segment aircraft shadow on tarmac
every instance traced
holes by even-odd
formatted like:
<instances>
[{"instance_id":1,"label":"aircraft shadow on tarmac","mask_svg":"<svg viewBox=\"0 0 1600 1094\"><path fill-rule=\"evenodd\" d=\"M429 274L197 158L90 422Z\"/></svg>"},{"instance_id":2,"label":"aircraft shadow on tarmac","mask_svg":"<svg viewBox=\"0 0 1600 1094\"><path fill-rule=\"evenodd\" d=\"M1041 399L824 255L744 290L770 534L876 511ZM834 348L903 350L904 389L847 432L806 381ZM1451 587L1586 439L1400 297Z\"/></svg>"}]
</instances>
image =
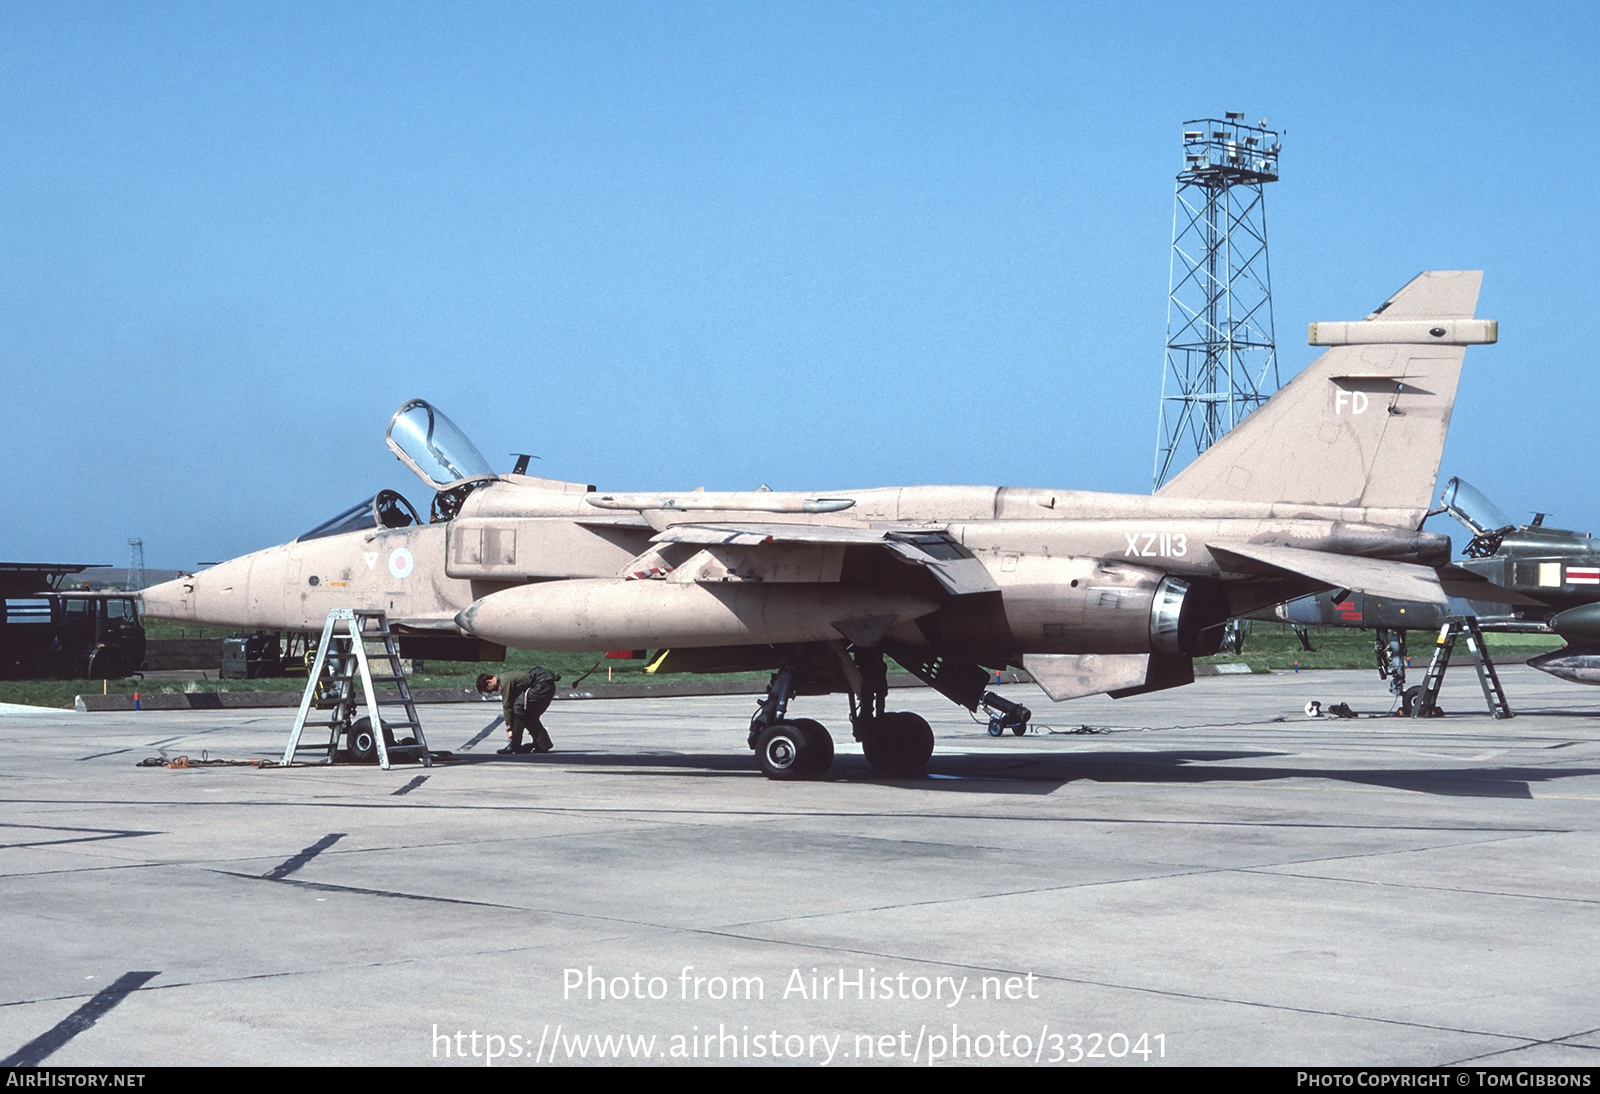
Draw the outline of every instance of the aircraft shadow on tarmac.
<instances>
[{"instance_id":1,"label":"aircraft shadow on tarmac","mask_svg":"<svg viewBox=\"0 0 1600 1094\"><path fill-rule=\"evenodd\" d=\"M1287 755L1276 751L1182 749L1166 751L1112 751L1063 755L1057 757L935 754L926 771L900 777L876 771L859 755L838 755L824 781L873 784L926 791L1043 795L1074 782L1158 784L1261 783L1282 780L1328 780L1388 789L1453 797L1532 798L1531 785L1600 774L1600 768L1578 767L1555 769L1537 766L1474 766L1334 768L1229 762L1267 759ZM491 762L540 765L556 764L566 769L623 770L642 776L703 777L760 777L759 769L748 755L671 753L624 755L558 751L547 755L522 757L457 755L457 761L472 764Z\"/></svg>"}]
</instances>

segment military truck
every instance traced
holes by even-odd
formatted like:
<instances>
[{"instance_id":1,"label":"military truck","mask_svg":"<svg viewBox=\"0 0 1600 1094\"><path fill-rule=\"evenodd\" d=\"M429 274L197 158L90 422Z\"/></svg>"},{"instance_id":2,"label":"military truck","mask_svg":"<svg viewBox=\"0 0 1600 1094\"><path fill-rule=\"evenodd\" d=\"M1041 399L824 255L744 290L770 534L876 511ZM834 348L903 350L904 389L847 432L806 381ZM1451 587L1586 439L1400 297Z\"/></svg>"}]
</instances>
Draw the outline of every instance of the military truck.
<instances>
[{"instance_id":1,"label":"military truck","mask_svg":"<svg viewBox=\"0 0 1600 1094\"><path fill-rule=\"evenodd\" d=\"M146 639L138 614L138 594L129 592L60 589L63 578L87 569L88 565L0 563L0 593L4 593L4 615L0 630L0 679L118 679L142 669L145 659Z\"/></svg>"}]
</instances>

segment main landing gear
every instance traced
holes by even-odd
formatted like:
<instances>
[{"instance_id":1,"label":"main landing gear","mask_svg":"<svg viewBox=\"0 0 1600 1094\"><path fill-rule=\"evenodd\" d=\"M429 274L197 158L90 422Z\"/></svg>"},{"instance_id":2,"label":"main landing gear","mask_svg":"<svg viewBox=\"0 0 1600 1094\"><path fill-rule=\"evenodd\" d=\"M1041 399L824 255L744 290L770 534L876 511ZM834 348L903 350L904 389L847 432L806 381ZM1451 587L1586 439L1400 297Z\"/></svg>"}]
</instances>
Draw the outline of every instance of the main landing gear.
<instances>
[{"instance_id":1,"label":"main landing gear","mask_svg":"<svg viewBox=\"0 0 1600 1094\"><path fill-rule=\"evenodd\" d=\"M797 649L787 656L769 684L766 696L751 721L748 743L755 752L763 772L776 781L821 778L831 765L834 755L833 739L821 724L811 719L790 719L786 717L786 707L796 688L797 679L809 665L802 649Z\"/></svg>"},{"instance_id":2,"label":"main landing gear","mask_svg":"<svg viewBox=\"0 0 1600 1094\"><path fill-rule=\"evenodd\" d=\"M788 701L797 693L818 694L836 690L841 681L849 696L853 737L861 743L864 756L874 769L891 775L918 771L928 763L934 750L934 734L927 720L914 712L885 710L888 688L884 649L832 645L792 647L786 654L751 722L748 741L765 775L776 780L819 779L826 774L834 758L834 742L824 726L810 719L792 719L787 716ZM895 659L946 696L973 711L980 706L990 715L989 732L996 737L1008 729L1019 736L1025 733L1032 712L985 689L989 676L980 667L936 659L925 661L897 651Z\"/></svg>"},{"instance_id":3,"label":"main landing gear","mask_svg":"<svg viewBox=\"0 0 1600 1094\"><path fill-rule=\"evenodd\" d=\"M827 668L843 676L851 698L853 735L861 742L866 759L876 769L891 773L915 771L925 765L933 753L934 733L925 719L912 712L884 712L882 703L887 692L887 679L881 651L857 652L853 658L841 648L833 651L838 663ZM825 775L834 760L834 741L826 729L815 720L787 717L787 707L802 677L816 668L804 647L789 653L770 682L766 696L751 721L748 742L766 776L776 780L818 779Z\"/></svg>"},{"instance_id":4,"label":"main landing gear","mask_svg":"<svg viewBox=\"0 0 1600 1094\"><path fill-rule=\"evenodd\" d=\"M1420 694L1420 688L1407 688L1407 673L1406 631L1402 629L1393 631L1383 628L1377 628L1374 633L1374 646L1379 678L1388 681L1389 689L1394 696L1403 700L1403 709L1409 712L1416 696Z\"/></svg>"},{"instance_id":5,"label":"main landing gear","mask_svg":"<svg viewBox=\"0 0 1600 1094\"><path fill-rule=\"evenodd\" d=\"M819 778L826 773L833 760L834 748L832 738L821 724L809 719L774 721L758 732L755 747L762 770L770 778L780 780Z\"/></svg>"},{"instance_id":6,"label":"main landing gear","mask_svg":"<svg viewBox=\"0 0 1600 1094\"><path fill-rule=\"evenodd\" d=\"M856 735L861 742L864 756L874 768L889 773L905 773L922 769L931 758L934 748L934 734L928 722L915 712L885 712L867 725L857 721L855 728Z\"/></svg>"}]
</instances>

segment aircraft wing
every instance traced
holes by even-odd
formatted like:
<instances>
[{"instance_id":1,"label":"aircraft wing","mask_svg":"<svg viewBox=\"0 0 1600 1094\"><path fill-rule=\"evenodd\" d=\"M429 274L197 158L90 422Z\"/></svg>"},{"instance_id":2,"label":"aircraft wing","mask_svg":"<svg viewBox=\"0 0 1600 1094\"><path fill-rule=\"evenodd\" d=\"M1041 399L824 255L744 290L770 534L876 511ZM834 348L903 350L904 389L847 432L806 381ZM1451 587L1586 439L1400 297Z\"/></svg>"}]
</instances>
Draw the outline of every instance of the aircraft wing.
<instances>
[{"instance_id":1,"label":"aircraft wing","mask_svg":"<svg viewBox=\"0 0 1600 1094\"><path fill-rule=\"evenodd\" d=\"M941 527L886 530L829 525L743 522L710 524L676 523L651 538L653 543L703 545L717 565L694 570L691 560L678 569L703 575L682 580L723 581L730 572L737 573L741 562L748 564L747 572L762 573L768 560L784 555L816 556L819 563L815 570L803 564L787 573L815 573L826 576L799 578L803 580L839 581L840 565L829 562L834 555L841 562L844 547L861 546L890 551L906 563L923 566L948 594L959 595L999 591L984 565Z\"/></svg>"},{"instance_id":2,"label":"aircraft wing","mask_svg":"<svg viewBox=\"0 0 1600 1094\"><path fill-rule=\"evenodd\" d=\"M1251 562L1283 572L1308 577L1334 588L1351 589L1378 596L1447 606L1450 596L1484 602L1542 607L1541 602L1496 585L1476 573L1451 565L1436 569L1422 565L1316 551L1276 545L1216 542L1207 546L1222 565L1249 571Z\"/></svg>"},{"instance_id":3,"label":"aircraft wing","mask_svg":"<svg viewBox=\"0 0 1600 1094\"><path fill-rule=\"evenodd\" d=\"M1346 588L1380 596L1438 604L1445 604L1449 597L1441 585L1439 573L1429 566L1275 545L1232 542L1216 542L1206 544L1214 557L1225 567L1243 572L1257 572L1262 567L1308 578L1335 588Z\"/></svg>"},{"instance_id":4,"label":"aircraft wing","mask_svg":"<svg viewBox=\"0 0 1600 1094\"><path fill-rule=\"evenodd\" d=\"M1549 607L1545 602L1495 584L1480 574L1452 564L1438 570L1442 588L1448 595L1475 601L1502 604L1539 607Z\"/></svg>"},{"instance_id":5,"label":"aircraft wing","mask_svg":"<svg viewBox=\"0 0 1600 1094\"><path fill-rule=\"evenodd\" d=\"M711 524L689 523L673 524L653 537L652 542L666 542L752 546L777 543L794 544L828 544L843 543L878 544L884 542L884 533L873 530L831 525L740 522L735 524Z\"/></svg>"},{"instance_id":6,"label":"aircraft wing","mask_svg":"<svg viewBox=\"0 0 1600 1094\"><path fill-rule=\"evenodd\" d=\"M572 522L582 527L605 528L649 529L651 525L637 514L619 514L613 515L578 516Z\"/></svg>"}]
</instances>

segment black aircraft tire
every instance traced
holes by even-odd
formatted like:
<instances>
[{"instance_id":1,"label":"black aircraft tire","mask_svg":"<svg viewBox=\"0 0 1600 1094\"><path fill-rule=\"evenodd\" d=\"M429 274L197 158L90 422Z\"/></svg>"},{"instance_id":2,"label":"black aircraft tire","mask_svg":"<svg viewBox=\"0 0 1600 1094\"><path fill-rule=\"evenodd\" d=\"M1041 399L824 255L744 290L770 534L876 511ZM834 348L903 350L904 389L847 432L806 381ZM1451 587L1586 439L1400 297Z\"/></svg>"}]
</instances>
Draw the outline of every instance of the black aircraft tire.
<instances>
[{"instance_id":1,"label":"black aircraft tire","mask_svg":"<svg viewBox=\"0 0 1600 1094\"><path fill-rule=\"evenodd\" d=\"M1415 718L1419 716L1418 708L1422 692L1421 686L1414 686L1405 690L1402 696L1403 708L1407 716Z\"/></svg>"},{"instance_id":2,"label":"black aircraft tire","mask_svg":"<svg viewBox=\"0 0 1600 1094\"><path fill-rule=\"evenodd\" d=\"M883 721L880 717L866 732L861 734L861 755L867 758L867 762L879 771L899 771L899 734L894 733L893 729L883 730Z\"/></svg>"},{"instance_id":3,"label":"black aircraft tire","mask_svg":"<svg viewBox=\"0 0 1600 1094\"><path fill-rule=\"evenodd\" d=\"M860 737L864 757L874 769L886 772L900 771L899 756L899 735L894 729L893 715L887 714L863 728Z\"/></svg>"},{"instance_id":4,"label":"black aircraft tire","mask_svg":"<svg viewBox=\"0 0 1600 1094\"><path fill-rule=\"evenodd\" d=\"M876 769L891 773L915 771L926 764L933 752L934 735L926 720L911 712L890 712L883 715L863 738L863 751L869 763Z\"/></svg>"},{"instance_id":5,"label":"black aircraft tire","mask_svg":"<svg viewBox=\"0 0 1600 1094\"><path fill-rule=\"evenodd\" d=\"M899 712L898 717L902 720L901 737L902 761L905 770L912 771L922 769L931 759L935 745L935 736L928 722L920 716L911 712Z\"/></svg>"},{"instance_id":6,"label":"black aircraft tire","mask_svg":"<svg viewBox=\"0 0 1600 1094\"><path fill-rule=\"evenodd\" d=\"M807 778L820 778L825 775L833 763L835 751L833 739L825 727L816 721L809 719L794 719L789 723L800 728L806 736L810 749L810 760Z\"/></svg>"},{"instance_id":7,"label":"black aircraft tire","mask_svg":"<svg viewBox=\"0 0 1600 1094\"><path fill-rule=\"evenodd\" d=\"M811 777L810 770L815 761L815 753L809 735L804 728L788 721L779 721L765 728L758 737L756 749L757 758L763 772L770 780L791 781Z\"/></svg>"},{"instance_id":8,"label":"black aircraft tire","mask_svg":"<svg viewBox=\"0 0 1600 1094\"><path fill-rule=\"evenodd\" d=\"M371 728L370 718L364 717L352 722L347 731L347 751L352 761L358 763L376 763L378 759L376 740Z\"/></svg>"}]
</instances>

